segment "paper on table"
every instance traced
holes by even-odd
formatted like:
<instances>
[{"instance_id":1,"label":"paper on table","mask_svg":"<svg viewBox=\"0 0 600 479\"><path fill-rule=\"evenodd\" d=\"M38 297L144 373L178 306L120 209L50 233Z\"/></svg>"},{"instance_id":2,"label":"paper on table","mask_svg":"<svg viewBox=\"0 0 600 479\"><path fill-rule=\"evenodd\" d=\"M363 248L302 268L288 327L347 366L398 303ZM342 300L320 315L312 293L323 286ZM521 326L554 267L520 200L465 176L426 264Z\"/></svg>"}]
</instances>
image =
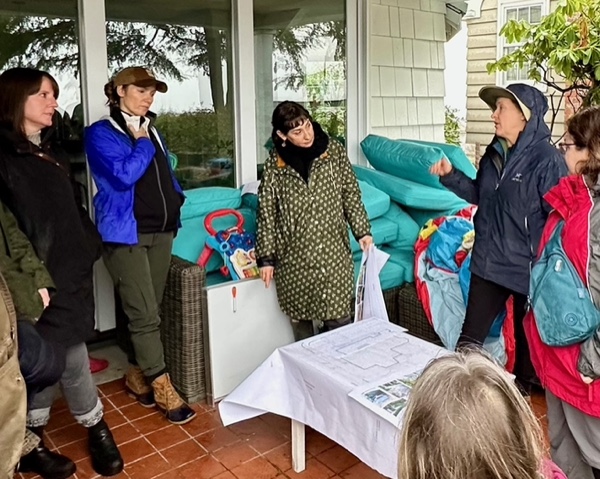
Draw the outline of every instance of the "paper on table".
<instances>
[{"instance_id":1,"label":"paper on table","mask_svg":"<svg viewBox=\"0 0 600 479\"><path fill-rule=\"evenodd\" d=\"M362 253L361 264L358 277L355 294L355 322L368 318L377 318L389 321L379 278L379 274L390 256L390 255L379 250L376 246L372 246L368 251Z\"/></svg>"},{"instance_id":2,"label":"paper on table","mask_svg":"<svg viewBox=\"0 0 600 479\"><path fill-rule=\"evenodd\" d=\"M396 357L398 364L391 375L364 385L359 385L349 392L349 396L384 419L396 426L400 425L410 392L414 384L424 368L432 359L450 354L451 352L429 343L422 342L418 344L409 344L404 346L401 351L401 355Z\"/></svg>"}]
</instances>

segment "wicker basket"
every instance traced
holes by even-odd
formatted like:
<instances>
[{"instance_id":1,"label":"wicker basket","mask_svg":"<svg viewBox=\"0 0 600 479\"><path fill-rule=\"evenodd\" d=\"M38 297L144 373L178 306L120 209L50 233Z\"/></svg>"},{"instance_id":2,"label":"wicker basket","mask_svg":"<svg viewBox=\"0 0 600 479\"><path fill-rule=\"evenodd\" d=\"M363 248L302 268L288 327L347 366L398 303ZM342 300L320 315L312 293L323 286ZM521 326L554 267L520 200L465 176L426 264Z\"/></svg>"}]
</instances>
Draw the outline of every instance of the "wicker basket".
<instances>
[{"instance_id":1,"label":"wicker basket","mask_svg":"<svg viewBox=\"0 0 600 479\"><path fill-rule=\"evenodd\" d=\"M205 311L203 307L203 299L206 275L205 270L197 265L173 256L171 262L162 304L162 338L164 347L166 364L174 385L187 402L198 402L204 400L206 396L204 343L203 322Z\"/></svg>"},{"instance_id":2,"label":"wicker basket","mask_svg":"<svg viewBox=\"0 0 600 479\"><path fill-rule=\"evenodd\" d=\"M430 324L427 318L422 305L417 296L416 289L414 283L406 283L400 290L398 295L399 325L408 329L409 333L424 340L434 343L442 346L442 342Z\"/></svg>"}]
</instances>

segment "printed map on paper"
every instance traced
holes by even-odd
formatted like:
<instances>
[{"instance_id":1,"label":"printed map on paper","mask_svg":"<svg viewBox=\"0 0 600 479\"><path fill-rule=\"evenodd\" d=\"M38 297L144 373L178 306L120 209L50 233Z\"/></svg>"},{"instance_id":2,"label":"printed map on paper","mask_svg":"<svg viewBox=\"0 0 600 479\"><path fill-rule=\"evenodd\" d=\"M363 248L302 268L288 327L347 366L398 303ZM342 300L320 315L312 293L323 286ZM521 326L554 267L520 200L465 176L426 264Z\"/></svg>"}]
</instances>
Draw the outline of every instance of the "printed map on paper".
<instances>
[{"instance_id":1,"label":"printed map on paper","mask_svg":"<svg viewBox=\"0 0 600 479\"><path fill-rule=\"evenodd\" d=\"M375 319L368 319L354 324L352 328L341 328L334 334L322 334L297 344L298 348L290 348L286 351L292 355L294 350L302 350L296 360L308 362L314 367L343 381L352 388L363 386L392 377L400 377L422 370L430 360L445 353L444 349L409 335L406 330L386 321Z\"/></svg>"}]
</instances>

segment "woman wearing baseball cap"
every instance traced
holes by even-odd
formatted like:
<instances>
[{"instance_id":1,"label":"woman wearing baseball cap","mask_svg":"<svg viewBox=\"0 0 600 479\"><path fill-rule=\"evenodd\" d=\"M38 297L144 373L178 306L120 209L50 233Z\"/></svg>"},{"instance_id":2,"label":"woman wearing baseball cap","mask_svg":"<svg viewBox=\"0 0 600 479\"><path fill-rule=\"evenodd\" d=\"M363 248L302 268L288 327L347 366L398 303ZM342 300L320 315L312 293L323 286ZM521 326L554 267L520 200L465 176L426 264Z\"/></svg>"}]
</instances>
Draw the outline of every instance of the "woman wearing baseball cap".
<instances>
[{"instance_id":1,"label":"woman wearing baseball cap","mask_svg":"<svg viewBox=\"0 0 600 479\"><path fill-rule=\"evenodd\" d=\"M173 387L165 365L163 344L161 340L159 311L170 263L173 238L180 224L180 208L185 197L173 173L166 144L154 125L156 116L150 111L156 92L165 93L168 89L166 83L157 79L150 70L140 67L129 67L120 71L104 86L111 114L92 125L86 130L85 145L91 172L98 189L94 201L98 229L104 242L103 260L116 286L125 312L128 318L128 328L131 341L128 352L130 367L126 374L126 389L144 407L158 407L172 424L188 423L196 414L182 399Z\"/></svg>"},{"instance_id":2,"label":"woman wearing baseball cap","mask_svg":"<svg viewBox=\"0 0 600 479\"><path fill-rule=\"evenodd\" d=\"M504 308L509 296L513 297L516 350L515 375L527 392L537 380L531 361L523 326L529 286L530 267L536 256L541 234L550 208L542 197L568 172L562 155L550 142L551 132L543 120L548 108L547 99L536 87L517 83L504 88L493 86L481 88L479 97L490 107L496 133L480 162L477 177L473 181L443 158L430 169L432 173L440 176L441 183L462 198L478 207L474 222L476 236L471 259L471 280L465 320L458 344L476 343L483 344L495 319Z\"/></svg>"}]
</instances>

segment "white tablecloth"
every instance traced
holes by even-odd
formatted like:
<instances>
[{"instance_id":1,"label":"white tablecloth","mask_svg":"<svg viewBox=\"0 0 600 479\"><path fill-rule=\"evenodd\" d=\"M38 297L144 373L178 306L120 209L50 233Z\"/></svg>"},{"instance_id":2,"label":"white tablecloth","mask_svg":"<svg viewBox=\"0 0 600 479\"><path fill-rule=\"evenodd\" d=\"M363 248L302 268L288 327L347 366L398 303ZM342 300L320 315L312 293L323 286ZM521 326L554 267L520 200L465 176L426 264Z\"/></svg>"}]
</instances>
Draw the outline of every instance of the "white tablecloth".
<instances>
[{"instance_id":1,"label":"white tablecloth","mask_svg":"<svg viewBox=\"0 0 600 479\"><path fill-rule=\"evenodd\" d=\"M270 412L294 419L322 433L354 454L362 461L387 477L396 478L399 435L397 427L349 396L349 392L361 386L423 368L432 358L448 352L409 335L401 328L386 321L370 319L278 349L238 387L218 405L222 420L227 425Z\"/></svg>"}]
</instances>

